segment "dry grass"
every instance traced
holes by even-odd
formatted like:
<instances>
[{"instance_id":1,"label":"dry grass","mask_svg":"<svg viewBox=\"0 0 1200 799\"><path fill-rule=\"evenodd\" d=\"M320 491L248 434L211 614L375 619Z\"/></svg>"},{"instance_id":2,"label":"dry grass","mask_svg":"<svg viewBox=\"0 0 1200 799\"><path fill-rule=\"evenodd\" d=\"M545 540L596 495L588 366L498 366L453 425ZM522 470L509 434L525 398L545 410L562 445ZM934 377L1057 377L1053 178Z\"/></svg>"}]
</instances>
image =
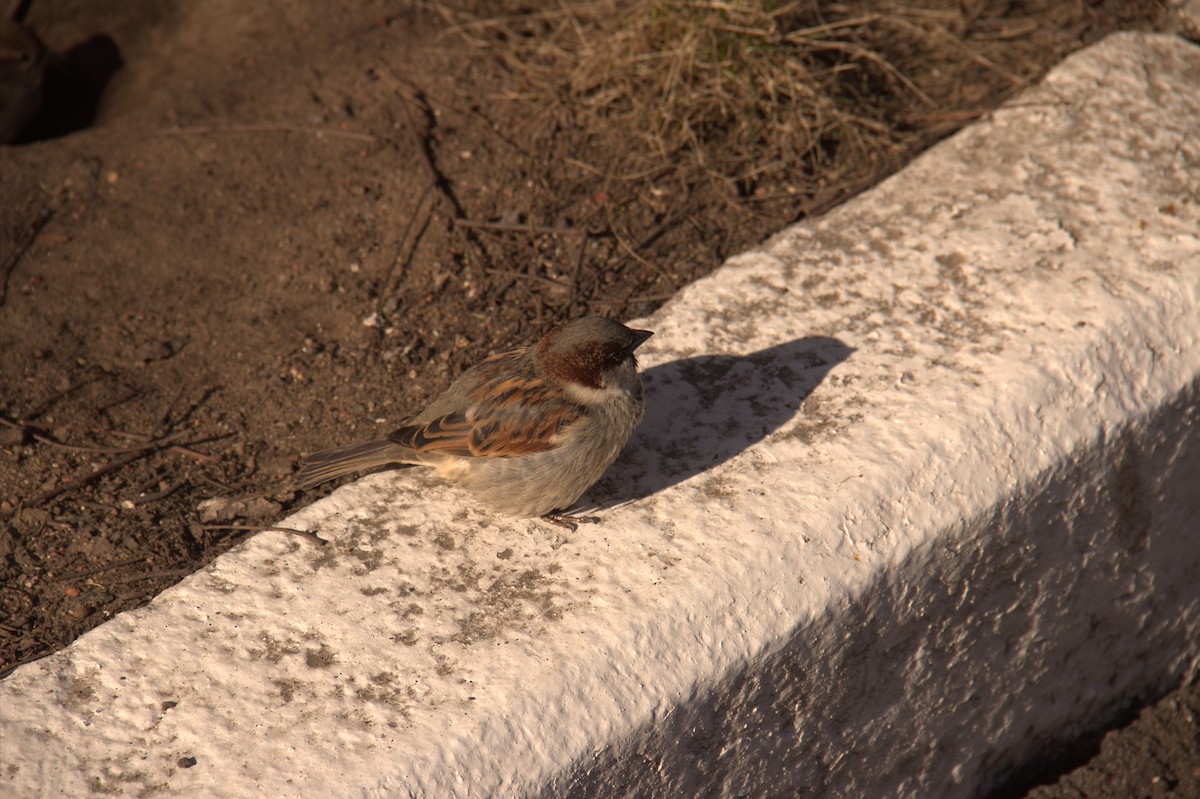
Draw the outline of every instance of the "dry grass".
<instances>
[{"instance_id":1,"label":"dry grass","mask_svg":"<svg viewBox=\"0 0 1200 799\"><path fill-rule=\"evenodd\" d=\"M506 135L523 146L530 163L554 158L572 169L555 178L552 170L524 165L516 175L539 174L545 199L528 213L529 222L555 226L567 218L613 235L612 255L649 266L641 297L652 297L687 279L696 262L709 269L715 261L800 217L821 211L886 176L920 149L986 112L1037 78L1070 51L1114 28L1149 25L1161 9L1156 1L1054 0L941 0L832 2L749 0L594 0L545 8L515 5L479 13L437 5L453 34L463 36L515 77L515 89L494 101L521 105L525 124ZM669 227L685 223L715 231L704 251L672 244ZM612 313L639 312L645 308L612 307Z\"/></svg>"},{"instance_id":2,"label":"dry grass","mask_svg":"<svg viewBox=\"0 0 1200 799\"><path fill-rule=\"evenodd\" d=\"M607 128L624 149L597 163L579 162L617 181L651 181L669 172L694 169L719 186L728 197L754 204L780 197L821 197L832 184L859 185L913 147L984 112L1040 74L1048 58L1072 43L1061 22L1085 15L1084 3L1028 4L945 0L908 6L890 2L688 2L677 0L600 0L488 17L474 17L442 7L454 30L493 52L506 67L527 77L529 93L508 99L540 106L540 113L590 130Z\"/></svg>"}]
</instances>

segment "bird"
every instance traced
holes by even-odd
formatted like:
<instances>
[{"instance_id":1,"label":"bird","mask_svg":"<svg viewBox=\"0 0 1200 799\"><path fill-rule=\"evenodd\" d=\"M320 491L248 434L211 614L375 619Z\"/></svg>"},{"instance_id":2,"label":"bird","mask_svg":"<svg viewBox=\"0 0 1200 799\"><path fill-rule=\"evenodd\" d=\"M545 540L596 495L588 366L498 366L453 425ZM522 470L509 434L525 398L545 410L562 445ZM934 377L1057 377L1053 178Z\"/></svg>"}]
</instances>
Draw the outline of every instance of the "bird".
<instances>
[{"instance_id":1,"label":"bird","mask_svg":"<svg viewBox=\"0 0 1200 799\"><path fill-rule=\"evenodd\" d=\"M494 355L467 370L422 411L403 420L399 427L383 438L318 452L303 458L294 481L305 489L345 475L392 464L429 466L495 512L514 517L538 517L574 530L576 517L563 515L617 458L645 413L643 389L634 353L652 334L594 315L555 326L535 344Z\"/></svg>"}]
</instances>

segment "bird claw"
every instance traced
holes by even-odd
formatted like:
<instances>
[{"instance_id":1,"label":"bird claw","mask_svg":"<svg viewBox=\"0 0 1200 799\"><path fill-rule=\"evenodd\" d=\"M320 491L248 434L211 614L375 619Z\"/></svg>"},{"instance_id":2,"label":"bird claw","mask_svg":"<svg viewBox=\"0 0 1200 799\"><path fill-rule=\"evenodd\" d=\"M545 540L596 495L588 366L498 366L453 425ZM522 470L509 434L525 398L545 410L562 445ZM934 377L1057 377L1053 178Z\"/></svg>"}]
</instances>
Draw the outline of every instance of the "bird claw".
<instances>
[{"instance_id":1,"label":"bird claw","mask_svg":"<svg viewBox=\"0 0 1200 799\"><path fill-rule=\"evenodd\" d=\"M572 532L576 531L579 523L595 524L600 522L600 518L595 516L588 516L550 513L539 517L544 521L567 529Z\"/></svg>"}]
</instances>

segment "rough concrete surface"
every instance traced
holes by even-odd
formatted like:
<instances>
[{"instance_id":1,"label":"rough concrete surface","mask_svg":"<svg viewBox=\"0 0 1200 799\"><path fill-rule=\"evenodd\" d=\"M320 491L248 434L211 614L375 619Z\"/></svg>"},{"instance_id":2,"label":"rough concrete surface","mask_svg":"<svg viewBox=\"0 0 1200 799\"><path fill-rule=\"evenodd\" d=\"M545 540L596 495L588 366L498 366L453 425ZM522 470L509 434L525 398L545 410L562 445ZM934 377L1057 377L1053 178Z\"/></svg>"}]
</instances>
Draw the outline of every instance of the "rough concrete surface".
<instances>
[{"instance_id":1,"label":"rough concrete surface","mask_svg":"<svg viewBox=\"0 0 1200 799\"><path fill-rule=\"evenodd\" d=\"M121 615L59 653L21 668L0 684L4 790L14 795L351 796L736 796L973 796L997 784L1040 748L1091 726L1129 695L1164 690L1195 669L1200 648L1200 495L1200 324L1200 50L1173 37L1119 35L1072 58L994 117L938 146L890 181L814 223L795 227L686 290L645 325L658 333L644 349L649 415L627 452L590 496L603 521L569 534L538 522L496 519L416 470L371 475L281 523L321 537L265 532L139 610Z\"/></svg>"}]
</instances>

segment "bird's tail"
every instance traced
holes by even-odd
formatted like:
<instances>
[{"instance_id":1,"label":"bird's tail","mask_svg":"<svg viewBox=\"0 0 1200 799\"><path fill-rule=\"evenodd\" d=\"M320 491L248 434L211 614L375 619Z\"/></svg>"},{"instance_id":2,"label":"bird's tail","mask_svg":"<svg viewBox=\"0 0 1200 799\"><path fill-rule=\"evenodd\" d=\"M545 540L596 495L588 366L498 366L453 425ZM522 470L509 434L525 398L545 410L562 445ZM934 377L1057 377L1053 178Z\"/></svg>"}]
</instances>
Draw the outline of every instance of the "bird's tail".
<instances>
[{"instance_id":1,"label":"bird's tail","mask_svg":"<svg viewBox=\"0 0 1200 799\"><path fill-rule=\"evenodd\" d=\"M344 475L391 464L411 462L405 455L409 449L384 438L357 444L317 452L302 459L300 468L295 477L297 485L306 489Z\"/></svg>"}]
</instances>

